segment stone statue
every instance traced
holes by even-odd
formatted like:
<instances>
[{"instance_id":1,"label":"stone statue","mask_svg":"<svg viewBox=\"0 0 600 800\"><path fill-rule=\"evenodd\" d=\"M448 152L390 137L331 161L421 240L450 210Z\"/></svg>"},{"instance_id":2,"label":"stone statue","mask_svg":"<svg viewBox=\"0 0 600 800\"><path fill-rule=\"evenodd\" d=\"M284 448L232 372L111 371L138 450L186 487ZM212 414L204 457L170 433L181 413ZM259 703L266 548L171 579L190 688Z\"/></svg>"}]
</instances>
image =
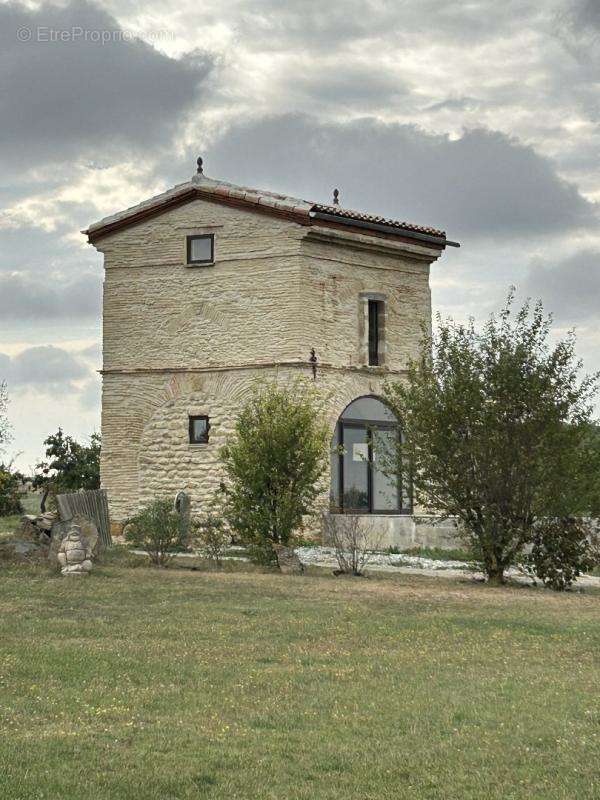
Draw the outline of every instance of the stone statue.
<instances>
[{"instance_id":1,"label":"stone statue","mask_svg":"<svg viewBox=\"0 0 600 800\"><path fill-rule=\"evenodd\" d=\"M84 576L88 575L92 568L92 549L88 543L84 541L81 532L81 527L77 524L73 524L69 532L62 541L57 556L58 563L61 567L61 574L66 575L80 575Z\"/></svg>"}]
</instances>

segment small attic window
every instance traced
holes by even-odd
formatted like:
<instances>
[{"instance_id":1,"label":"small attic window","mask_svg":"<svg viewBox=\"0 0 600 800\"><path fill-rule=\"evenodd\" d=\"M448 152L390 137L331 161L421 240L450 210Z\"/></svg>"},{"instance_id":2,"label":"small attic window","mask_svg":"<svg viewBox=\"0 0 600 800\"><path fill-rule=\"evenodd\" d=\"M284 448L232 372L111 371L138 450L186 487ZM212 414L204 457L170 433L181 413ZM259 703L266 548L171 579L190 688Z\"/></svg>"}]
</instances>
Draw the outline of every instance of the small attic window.
<instances>
[{"instance_id":1,"label":"small attic window","mask_svg":"<svg viewBox=\"0 0 600 800\"><path fill-rule=\"evenodd\" d=\"M214 264L214 234L205 234L203 235L191 235L187 236L187 263L191 265Z\"/></svg>"}]
</instances>

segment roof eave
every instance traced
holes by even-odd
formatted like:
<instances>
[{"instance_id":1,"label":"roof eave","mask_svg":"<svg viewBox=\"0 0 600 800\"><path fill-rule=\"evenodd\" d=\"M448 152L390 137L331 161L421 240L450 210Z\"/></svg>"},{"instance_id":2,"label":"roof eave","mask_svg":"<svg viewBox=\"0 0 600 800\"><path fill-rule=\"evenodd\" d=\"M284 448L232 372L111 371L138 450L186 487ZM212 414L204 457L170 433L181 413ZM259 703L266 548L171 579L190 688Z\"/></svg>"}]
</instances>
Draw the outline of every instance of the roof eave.
<instances>
[{"instance_id":1,"label":"roof eave","mask_svg":"<svg viewBox=\"0 0 600 800\"><path fill-rule=\"evenodd\" d=\"M167 210L197 199L201 199L223 205L253 210L259 213L264 213L281 217L300 224L310 224L308 208L304 209L297 206L284 205L275 201L267 203L247 197L245 191L231 192L214 191L200 185L192 185L187 189L166 199L157 200L155 204L144 207L113 221L102 224L93 225L81 232L88 236L88 242L93 244L102 237L162 213Z\"/></svg>"},{"instance_id":2,"label":"roof eave","mask_svg":"<svg viewBox=\"0 0 600 800\"><path fill-rule=\"evenodd\" d=\"M431 235L405 228L362 220L355 219L345 216L340 216L317 211L310 211L310 217L324 222L331 223L364 229L396 236L422 241L442 247L450 246L455 247L460 247L460 243L449 240L445 237Z\"/></svg>"}]
</instances>

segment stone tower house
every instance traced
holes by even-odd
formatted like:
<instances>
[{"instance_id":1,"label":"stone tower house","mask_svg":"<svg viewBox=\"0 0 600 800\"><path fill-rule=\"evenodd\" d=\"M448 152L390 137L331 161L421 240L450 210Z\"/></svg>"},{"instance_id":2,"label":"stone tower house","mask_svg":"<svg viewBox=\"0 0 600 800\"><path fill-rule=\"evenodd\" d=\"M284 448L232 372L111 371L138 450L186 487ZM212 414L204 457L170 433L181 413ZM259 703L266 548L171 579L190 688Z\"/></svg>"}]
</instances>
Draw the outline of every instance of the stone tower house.
<instances>
[{"instance_id":1,"label":"stone tower house","mask_svg":"<svg viewBox=\"0 0 600 800\"><path fill-rule=\"evenodd\" d=\"M338 205L321 205L204 177L200 160L199 172L192 179L158 196L91 225L85 234L104 257L102 440L101 478L108 492L112 521L121 522L152 498L188 491L197 512L219 487L221 475L218 453L252 384L259 378L285 382L303 375L331 394L329 407L332 436L343 439L348 456L332 458L332 504L354 513L382 513L394 518L410 515L410 500L405 489L383 485L370 456L361 424L362 418L381 420L384 435L396 435L393 418L376 398L386 377L403 375L409 358L417 353L421 322L431 323L429 267L450 243L442 231L343 209Z\"/></svg>"}]
</instances>

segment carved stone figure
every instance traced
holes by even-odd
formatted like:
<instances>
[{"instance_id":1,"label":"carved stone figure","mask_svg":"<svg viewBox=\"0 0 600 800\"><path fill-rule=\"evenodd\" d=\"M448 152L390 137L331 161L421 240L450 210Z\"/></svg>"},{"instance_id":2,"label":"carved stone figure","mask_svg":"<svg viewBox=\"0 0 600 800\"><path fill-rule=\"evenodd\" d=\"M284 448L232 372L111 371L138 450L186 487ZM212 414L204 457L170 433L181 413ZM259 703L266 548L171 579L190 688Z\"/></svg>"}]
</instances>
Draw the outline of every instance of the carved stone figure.
<instances>
[{"instance_id":1,"label":"carved stone figure","mask_svg":"<svg viewBox=\"0 0 600 800\"><path fill-rule=\"evenodd\" d=\"M84 539L81 533L81 527L77 524L73 524L69 532L62 542L58 552L57 559L63 575L88 575L92 568L92 549L89 544Z\"/></svg>"}]
</instances>

